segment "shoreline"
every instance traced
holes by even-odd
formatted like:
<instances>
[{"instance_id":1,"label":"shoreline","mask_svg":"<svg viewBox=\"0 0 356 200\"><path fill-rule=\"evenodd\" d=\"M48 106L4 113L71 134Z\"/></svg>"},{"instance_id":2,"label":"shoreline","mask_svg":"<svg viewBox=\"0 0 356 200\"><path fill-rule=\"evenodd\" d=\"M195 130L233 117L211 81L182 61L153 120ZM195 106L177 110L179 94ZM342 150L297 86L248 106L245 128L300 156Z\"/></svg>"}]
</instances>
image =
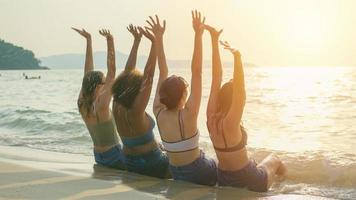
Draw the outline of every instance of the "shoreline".
<instances>
[{"instance_id":1,"label":"shoreline","mask_svg":"<svg viewBox=\"0 0 356 200\"><path fill-rule=\"evenodd\" d=\"M0 71L5 71L20 70L51 70L51 68L43 66L44 67L34 68L0 68Z\"/></svg>"},{"instance_id":2,"label":"shoreline","mask_svg":"<svg viewBox=\"0 0 356 200\"><path fill-rule=\"evenodd\" d=\"M116 198L150 199L237 199L329 199L327 198L307 195L285 194L255 193L244 189L212 187L203 186L182 182L170 180L163 180L140 175L124 171L110 169L93 164L93 158L88 156L51 152L29 149L25 147L16 147L0 146L0 199L92 199L118 199Z\"/></svg>"}]
</instances>

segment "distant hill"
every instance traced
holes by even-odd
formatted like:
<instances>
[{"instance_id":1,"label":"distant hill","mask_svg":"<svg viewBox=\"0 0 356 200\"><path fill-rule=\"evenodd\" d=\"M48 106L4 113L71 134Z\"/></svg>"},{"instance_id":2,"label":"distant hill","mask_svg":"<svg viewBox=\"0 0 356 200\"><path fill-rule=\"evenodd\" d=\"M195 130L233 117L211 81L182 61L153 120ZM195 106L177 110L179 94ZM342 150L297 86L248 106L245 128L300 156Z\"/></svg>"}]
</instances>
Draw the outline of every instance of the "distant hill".
<instances>
[{"instance_id":1,"label":"distant hill","mask_svg":"<svg viewBox=\"0 0 356 200\"><path fill-rule=\"evenodd\" d=\"M27 50L22 47L17 46L0 39L0 70L22 69L41 69L45 68L40 66L41 61L35 57L34 53L30 50Z\"/></svg>"},{"instance_id":2,"label":"distant hill","mask_svg":"<svg viewBox=\"0 0 356 200\"><path fill-rule=\"evenodd\" d=\"M42 65L49 66L54 69L79 69L84 66L85 58L85 54L62 54L60 55L56 55L45 57L40 58ZM98 51L93 53L95 67L102 68L106 68L106 63L107 55L105 51ZM172 67L182 67L186 66L190 67L191 63L191 60L167 60L168 65ZM118 68L122 68L125 66L128 56L129 55L120 52L116 52L116 63ZM147 56L138 56L137 62L137 66L141 68L145 66L147 60ZM204 61L206 67L210 67L212 61ZM245 66L252 67L257 66L250 63L245 63ZM225 65L230 66L234 65L230 62L224 62Z\"/></svg>"},{"instance_id":3,"label":"distant hill","mask_svg":"<svg viewBox=\"0 0 356 200\"><path fill-rule=\"evenodd\" d=\"M82 68L84 65L85 59L85 55L83 54L59 54L61 55L56 55L45 57L40 58L42 64L48 66L49 66L54 69L71 69ZM107 64L107 53L104 51L98 51L93 53L94 61L94 66L100 68L105 68ZM126 63L126 61L128 57L129 56L120 52L116 52L116 63L118 67L123 67ZM137 63L138 66L144 66L147 59L147 57L146 56L138 56Z\"/></svg>"}]
</instances>

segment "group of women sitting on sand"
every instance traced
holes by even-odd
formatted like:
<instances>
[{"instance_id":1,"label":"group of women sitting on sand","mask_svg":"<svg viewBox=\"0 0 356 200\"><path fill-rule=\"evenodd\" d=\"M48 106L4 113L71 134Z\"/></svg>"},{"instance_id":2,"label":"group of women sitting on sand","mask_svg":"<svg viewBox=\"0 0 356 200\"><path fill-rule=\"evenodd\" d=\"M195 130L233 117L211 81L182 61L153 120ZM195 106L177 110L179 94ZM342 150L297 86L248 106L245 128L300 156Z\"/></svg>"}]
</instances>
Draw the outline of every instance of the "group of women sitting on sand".
<instances>
[{"instance_id":1,"label":"group of women sitting on sand","mask_svg":"<svg viewBox=\"0 0 356 200\"><path fill-rule=\"evenodd\" d=\"M134 37L133 45L124 70L119 76L115 78L116 72L114 40L109 30L98 31L107 39L107 72L106 77L101 71L94 71L91 39L91 35L84 30L72 28L86 38L87 44L84 76L78 100L78 108L91 136L94 146L95 161L100 165L160 178L170 178L205 185L213 186L217 184L221 186L246 187L254 191L267 191L276 175L284 175L286 166L275 156L271 155L258 164L249 158L246 148L247 140L247 134L241 123L246 98L243 67L239 51L234 49L226 42L221 42L222 46L233 54L234 62L234 68L233 79L221 86L222 78L222 66L219 53L219 37L222 32L206 24L205 19L198 11L192 11L193 29L195 33L193 57L191 67L192 78L189 92L189 84L181 77L177 75L169 75L164 49L163 38L166 26L166 21L160 22L158 17L150 17L145 28L129 25L128 30ZM198 117L200 108L202 92L202 38L204 31L208 31L211 37L212 47L212 81L210 95L207 110L207 126L218 160L209 159L199 147L199 140ZM136 67L137 52L142 36L146 37L151 43L150 52L143 74ZM159 77L153 105L153 110L156 120L145 111L150 98L157 59L159 68ZM154 128L157 124L162 145L155 140ZM109 105L113 97L112 110Z\"/></svg>"}]
</instances>

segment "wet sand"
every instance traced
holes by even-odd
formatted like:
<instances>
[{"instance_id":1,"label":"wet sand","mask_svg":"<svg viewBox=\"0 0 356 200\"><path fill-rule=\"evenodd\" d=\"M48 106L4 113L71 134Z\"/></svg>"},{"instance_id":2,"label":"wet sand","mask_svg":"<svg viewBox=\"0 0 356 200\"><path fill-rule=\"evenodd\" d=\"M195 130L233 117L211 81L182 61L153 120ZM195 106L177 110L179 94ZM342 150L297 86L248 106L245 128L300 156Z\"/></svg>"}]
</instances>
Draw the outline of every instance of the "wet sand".
<instances>
[{"instance_id":1,"label":"wet sand","mask_svg":"<svg viewBox=\"0 0 356 200\"><path fill-rule=\"evenodd\" d=\"M78 159L77 155L47 152L33 150L25 152L26 148L10 147L0 147L0 199L101 199L203 199L290 199L327 199L313 196L293 195L285 195L269 196L265 193L255 193L242 189L228 188L208 187L170 180L164 180L143 176L128 172L110 169L90 164L91 157ZM32 158L25 157L32 154Z\"/></svg>"}]
</instances>

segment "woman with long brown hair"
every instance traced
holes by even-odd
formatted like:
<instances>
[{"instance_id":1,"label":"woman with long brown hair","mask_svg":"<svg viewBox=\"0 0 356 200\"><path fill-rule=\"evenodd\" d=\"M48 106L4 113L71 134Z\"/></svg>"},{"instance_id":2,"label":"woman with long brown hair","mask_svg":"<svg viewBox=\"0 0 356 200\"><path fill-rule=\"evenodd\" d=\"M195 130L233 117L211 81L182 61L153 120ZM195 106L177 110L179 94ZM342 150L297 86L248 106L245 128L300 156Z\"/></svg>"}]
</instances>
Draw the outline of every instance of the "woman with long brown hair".
<instances>
[{"instance_id":1,"label":"woman with long brown hair","mask_svg":"<svg viewBox=\"0 0 356 200\"><path fill-rule=\"evenodd\" d=\"M260 192L267 191L273 182L275 174L280 175L284 174L286 170L284 165L278 157L271 155L258 164L249 158L246 147L247 141L247 132L241 124L241 120L245 104L246 95L245 88L244 73L241 59L241 55L238 50L232 49L226 41L221 44L234 55L234 70L233 79L225 84L221 87L222 77L222 66L220 58L218 43L222 30L218 31L211 26L205 25L205 28L210 32L213 52L212 61L212 79L211 90L207 110L207 124L211 140L214 146L217 157L219 161L218 166L218 185L223 186L246 187L251 190Z\"/></svg>"},{"instance_id":2,"label":"woman with long brown hair","mask_svg":"<svg viewBox=\"0 0 356 200\"><path fill-rule=\"evenodd\" d=\"M124 156L120 145L116 128L109 106L112 98L111 88L114 82L116 69L115 58L114 39L109 30L103 30L99 31L101 35L105 37L107 41L107 49L108 53L107 58L107 73L105 78L103 73L99 71L94 71L91 35L83 29L81 30L74 28L72 28L86 39L87 43L85 64L83 81L81 90L77 101L78 105L79 111L87 127L93 142L95 161L99 164L109 167L120 169L126 169Z\"/></svg>"}]
</instances>

